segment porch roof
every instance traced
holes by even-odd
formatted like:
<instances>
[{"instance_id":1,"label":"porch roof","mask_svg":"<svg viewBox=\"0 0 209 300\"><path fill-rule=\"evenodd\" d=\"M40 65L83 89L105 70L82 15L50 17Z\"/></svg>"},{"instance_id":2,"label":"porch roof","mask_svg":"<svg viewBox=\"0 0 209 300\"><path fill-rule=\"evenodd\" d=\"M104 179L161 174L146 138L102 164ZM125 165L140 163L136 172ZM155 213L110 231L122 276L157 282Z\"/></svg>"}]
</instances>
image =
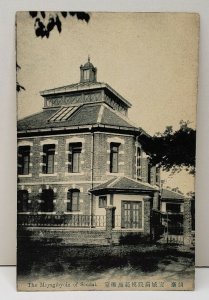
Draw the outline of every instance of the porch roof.
<instances>
[{"instance_id":1,"label":"porch roof","mask_svg":"<svg viewBox=\"0 0 209 300\"><path fill-rule=\"evenodd\" d=\"M161 198L161 200L183 200L185 199L184 195L183 195L178 192L172 191L168 189L162 189Z\"/></svg>"},{"instance_id":2,"label":"porch roof","mask_svg":"<svg viewBox=\"0 0 209 300\"><path fill-rule=\"evenodd\" d=\"M123 192L127 193L148 192L153 192L159 190L159 188L151 185L147 183L140 182L131 178L125 177L115 177L91 189L90 192L94 194L100 194L105 192L108 193L112 193Z\"/></svg>"}]
</instances>

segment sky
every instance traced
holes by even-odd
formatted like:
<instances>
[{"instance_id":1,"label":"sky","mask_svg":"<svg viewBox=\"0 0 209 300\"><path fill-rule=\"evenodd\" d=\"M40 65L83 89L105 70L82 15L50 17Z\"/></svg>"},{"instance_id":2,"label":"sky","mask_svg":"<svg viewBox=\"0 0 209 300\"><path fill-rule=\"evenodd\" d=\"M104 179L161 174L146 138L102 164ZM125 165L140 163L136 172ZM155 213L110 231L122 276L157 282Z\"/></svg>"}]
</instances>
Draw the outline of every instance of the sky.
<instances>
[{"instance_id":1,"label":"sky","mask_svg":"<svg viewBox=\"0 0 209 300\"><path fill-rule=\"evenodd\" d=\"M180 120L190 121L190 126L195 128L196 124L197 71L198 57L198 19L194 14L160 13L90 13L90 20L88 24L73 18L62 19L63 23L61 35L55 29L51 34L49 39L42 39L35 36L33 24L34 21L27 12L21 12L17 17L17 61L21 68L18 72L18 82L27 89L18 94L18 119L41 110L43 106L43 100L39 93L43 90L79 82L80 72L80 65L86 63L89 54L91 61L97 69L97 81L106 82L125 98L133 104L129 112L129 118L150 134L163 131L168 125L178 129ZM194 189L194 177L184 172L170 177L166 172L162 176L165 180L165 184L174 187L178 186L184 193Z\"/></svg>"}]
</instances>

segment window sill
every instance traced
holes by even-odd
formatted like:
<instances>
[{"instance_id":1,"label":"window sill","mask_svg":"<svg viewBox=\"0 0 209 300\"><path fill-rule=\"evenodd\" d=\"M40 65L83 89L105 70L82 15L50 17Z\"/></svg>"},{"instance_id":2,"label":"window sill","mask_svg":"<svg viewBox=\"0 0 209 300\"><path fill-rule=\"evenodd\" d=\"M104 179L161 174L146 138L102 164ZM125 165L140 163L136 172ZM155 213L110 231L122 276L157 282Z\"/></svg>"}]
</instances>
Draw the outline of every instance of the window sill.
<instances>
[{"instance_id":1,"label":"window sill","mask_svg":"<svg viewBox=\"0 0 209 300\"><path fill-rule=\"evenodd\" d=\"M65 175L66 176L73 176L84 175L84 172L76 173L70 173L66 172Z\"/></svg>"},{"instance_id":2,"label":"window sill","mask_svg":"<svg viewBox=\"0 0 209 300\"><path fill-rule=\"evenodd\" d=\"M118 226L118 227L113 228L113 231L117 231L132 232L143 232L144 230L144 228L122 228Z\"/></svg>"},{"instance_id":3,"label":"window sill","mask_svg":"<svg viewBox=\"0 0 209 300\"><path fill-rule=\"evenodd\" d=\"M73 212L64 212L65 215L81 215L84 213L79 211L75 211Z\"/></svg>"},{"instance_id":4,"label":"window sill","mask_svg":"<svg viewBox=\"0 0 209 300\"><path fill-rule=\"evenodd\" d=\"M119 176L124 176L124 173L118 173L120 172L116 173L110 172L106 172L106 175Z\"/></svg>"},{"instance_id":5,"label":"window sill","mask_svg":"<svg viewBox=\"0 0 209 300\"><path fill-rule=\"evenodd\" d=\"M36 214L41 215L55 215L57 213L55 212L39 212Z\"/></svg>"},{"instance_id":6,"label":"window sill","mask_svg":"<svg viewBox=\"0 0 209 300\"><path fill-rule=\"evenodd\" d=\"M53 176L57 176L57 173L47 174L39 173L39 177L46 177Z\"/></svg>"},{"instance_id":7,"label":"window sill","mask_svg":"<svg viewBox=\"0 0 209 300\"><path fill-rule=\"evenodd\" d=\"M19 179L20 178L23 178L32 177L32 176L31 172L30 174L22 175L24 174L18 174Z\"/></svg>"}]
</instances>

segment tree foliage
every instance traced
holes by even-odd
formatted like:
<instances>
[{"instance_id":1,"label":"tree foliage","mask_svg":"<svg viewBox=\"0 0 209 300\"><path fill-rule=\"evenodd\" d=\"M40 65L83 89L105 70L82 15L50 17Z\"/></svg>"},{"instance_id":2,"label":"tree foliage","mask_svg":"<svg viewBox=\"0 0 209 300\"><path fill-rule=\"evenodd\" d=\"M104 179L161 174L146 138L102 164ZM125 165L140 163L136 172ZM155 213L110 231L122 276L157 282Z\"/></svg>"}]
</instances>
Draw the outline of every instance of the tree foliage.
<instances>
[{"instance_id":1,"label":"tree foliage","mask_svg":"<svg viewBox=\"0 0 209 300\"><path fill-rule=\"evenodd\" d=\"M62 30L62 18L66 19L68 17L75 17L79 20L84 21L88 23L90 19L90 15L88 13L84 12L68 12L64 11L60 12L51 12L39 11L41 12L35 11L30 11L29 14L34 20L34 28L36 36L38 37L45 38L43 37L49 38L50 34L52 30L57 29L60 34ZM26 89L22 86L17 80L16 82L16 91L19 92ZM17 63L16 66L16 71L20 70L21 68Z\"/></svg>"},{"instance_id":2,"label":"tree foliage","mask_svg":"<svg viewBox=\"0 0 209 300\"><path fill-rule=\"evenodd\" d=\"M179 130L174 131L172 126L167 126L164 132L155 134L151 139L147 140L147 150L150 156L151 164L154 165L159 165L162 169L166 171L170 171L174 172L182 170L184 168L191 174L195 174L195 159L196 137L196 131L188 126L190 122L181 121Z\"/></svg>"},{"instance_id":3,"label":"tree foliage","mask_svg":"<svg viewBox=\"0 0 209 300\"><path fill-rule=\"evenodd\" d=\"M75 17L79 20L86 21L84 22L88 23L90 19L90 15L88 13L84 12L65 12L67 11L59 12L51 12L39 11L41 12L35 11L31 11L29 12L30 16L34 19L34 27L36 36L38 37L45 38L43 37L49 38L50 34L52 30L57 29L60 34L62 30L62 18L66 19L68 17Z\"/></svg>"},{"instance_id":4,"label":"tree foliage","mask_svg":"<svg viewBox=\"0 0 209 300\"><path fill-rule=\"evenodd\" d=\"M16 81L16 91L19 92L22 90L26 90L25 89L21 84L20 85L18 81ZM21 68L16 62L16 72L18 72Z\"/></svg>"}]
</instances>

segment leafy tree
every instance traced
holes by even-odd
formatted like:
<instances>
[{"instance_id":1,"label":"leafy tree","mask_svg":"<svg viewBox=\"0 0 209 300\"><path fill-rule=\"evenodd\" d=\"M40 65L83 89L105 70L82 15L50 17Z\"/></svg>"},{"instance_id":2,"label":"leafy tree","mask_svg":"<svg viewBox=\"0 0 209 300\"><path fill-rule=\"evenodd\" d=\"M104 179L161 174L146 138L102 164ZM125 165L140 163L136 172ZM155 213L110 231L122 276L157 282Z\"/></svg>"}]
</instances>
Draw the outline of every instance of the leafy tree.
<instances>
[{"instance_id":1,"label":"leafy tree","mask_svg":"<svg viewBox=\"0 0 209 300\"><path fill-rule=\"evenodd\" d=\"M36 36L38 37L45 38L43 37L49 38L51 31L55 30L56 28L60 34L62 30L62 18L66 19L68 17L75 17L79 20L86 21L84 22L88 23L90 19L90 15L88 13L84 12L64 12L66 11L58 12L50 12L40 11L42 12L34 11L30 11L29 14L34 20L34 28ZM16 85L16 91L19 92L22 90L26 90L25 89L17 80ZM21 68L17 63L16 66L16 71L20 70Z\"/></svg>"},{"instance_id":2,"label":"leafy tree","mask_svg":"<svg viewBox=\"0 0 209 300\"><path fill-rule=\"evenodd\" d=\"M17 80L16 83L16 91L19 92L22 90L26 90L25 89L22 85L21 86ZM16 72L18 72L21 68L16 62Z\"/></svg>"},{"instance_id":3,"label":"leafy tree","mask_svg":"<svg viewBox=\"0 0 209 300\"><path fill-rule=\"evenodd\" d=\"M152 165L156 165L161 166L163 170L168 171L176 172L181 170L184 168L191 174L195 174L195 158L196 136L196 131L188 126L190 122L180 121L180 128L174 132L172 126L167 126L164 132L155 134L153 137L144 139L145 142L144 145L146 149L150 156L150 161Z\"/></svg>"},{"instance_id":4,"label":"leafy tree","mask_svg":"<svg viewBox=\"0 0 209 300\"><path fill-rule=\"evenodd\" d=\"M189 200L190 198L191 203L191 207L192 223L192 230L195 230L195 193L192 191L191 191L186 194L186 195Z\"/></svg>"},{"instance_id":5,"label":"leafy tree","mask_svg":"<svg viewBox=\"0 0 209 300\"><path fill-rule=\"evenodd\" d=\"M173 188L171 190L178 193L183 195L182 191L177 187Z\"/></svg>"},{"instance_id":6,"label":"leafy tree","mask_svg":"<svg viewBox=\"0 0 209 300\"><path fill-rule=\"evenodd\" d=\"M67 11L59 12L47 12L43 11L39 12L35 11L31 11L29 12L30 16L34 19L34 27L36 36L38 37L45 38L43 37L49 38L50 34L52 30L57 29L60 34L62 30L62 19L64 18L71 17L75 17L79 20L86 21L84 22L88 23L90 19L90 15L88 13L84 12L65 12Z\"/></svg>"}]
</instances>

